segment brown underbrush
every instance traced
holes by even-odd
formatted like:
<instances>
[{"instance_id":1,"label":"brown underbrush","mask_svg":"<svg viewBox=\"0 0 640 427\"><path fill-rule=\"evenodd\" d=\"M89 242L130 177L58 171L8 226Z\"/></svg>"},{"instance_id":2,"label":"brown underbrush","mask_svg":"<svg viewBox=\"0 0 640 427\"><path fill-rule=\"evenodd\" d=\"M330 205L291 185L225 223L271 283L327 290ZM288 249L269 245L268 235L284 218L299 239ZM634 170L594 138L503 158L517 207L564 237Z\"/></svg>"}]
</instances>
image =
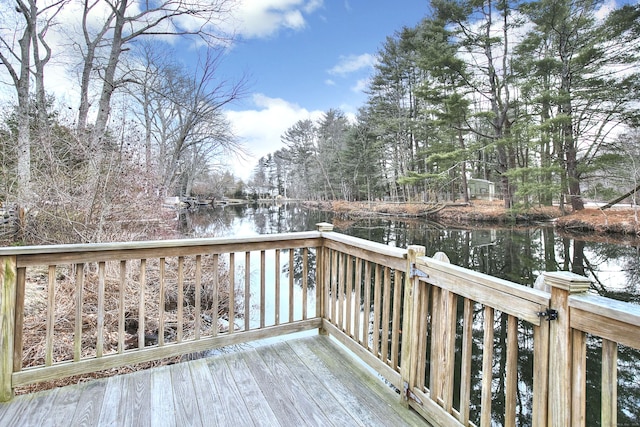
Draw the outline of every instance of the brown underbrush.
<instances>
[{"instance_id":1,"label":"brown underbrush","mask_svg":"<svg viewBox=\"0 0 640 427\"><path fill-rule=\"evenodd\" d=\"M502 201L493 201L475 200L468 204L463 203L442 205L426 203L349 202L339 201L306 202L306 205L311 208L334 212L337 216L333 219L335 224L347 224L362 218L391 216L401 218L426 218L446 226L455 226L473 224L478 227L484 224L528 224L542 222L552 222L561 233L589 233L589 237L601 236L606 239L616 236L620 239L624 239L640 237L640 212L631 208L615 207L610 209L588 208L580 211L564 213L556 206L540 206L517 210L506 210Z\"/></svg>"},{"instance_id":2,"label":"brown underbrush","mask_svg":"<svg viewBox=\"0 0 640 427\"><path fill-rule=\"evenodd\" d=\"M558 228L567 231L596 233L599 234L614 234L640 236L640 212L631 208L614 208L605 210L594 208L590 208L574 212L566 216L557 218L555 223Z\"/></svg>"},{"instance_id":3,"label":"brown underbrush","mask_svg":"<svg viewBox=\"0 0 640 427\"><path fill-rule=\"evenodd\" d=\"M165 258L165 279L161 287L159 259L128 261L124 274L119 262L107 262L104 266L104 293L100 293L100 268L95 262L82 265L58 266L48 271L46 267L28 269L26 276L22 355L23 368L71 360L78 356L75 352L76 320L81 322L81 358L96 357L101 345L103 356L138 348L142 340L145 346L157 344L160 333L165 343L175 342L179 333L181 340L193 339L199 327L202 335L212 334L213 328L221 331L220 324L212 324L214 319L224 318L229 311L229 277L227 264L220 257L218 268L214 269L211 262L203 257L201 286L197 298L195 257L184 257L182 266L183 286L180 292L178 277L178 258ZM16 390L18 394L36 391L137 370L179 361L181 357L167 359L36 384ZM53 306L53 346L47 355L47 306ZM53 296L49 298L49 277L52 273L55 279ZM103 336L98 340L98 325L100 316L103 323ZM235 302L243 301L241 289L236 289ZM99 300L103 301L104 312L99 312ZM242 313L241 307L236 302L235 312ZM180 320L178 306L182 303L182 317ZM163 331L159 330L161 316L163 321ZM197 303L200 307L198 319ZM141 340L138 334L145 334Z\"/></svg>"}]
</instances>

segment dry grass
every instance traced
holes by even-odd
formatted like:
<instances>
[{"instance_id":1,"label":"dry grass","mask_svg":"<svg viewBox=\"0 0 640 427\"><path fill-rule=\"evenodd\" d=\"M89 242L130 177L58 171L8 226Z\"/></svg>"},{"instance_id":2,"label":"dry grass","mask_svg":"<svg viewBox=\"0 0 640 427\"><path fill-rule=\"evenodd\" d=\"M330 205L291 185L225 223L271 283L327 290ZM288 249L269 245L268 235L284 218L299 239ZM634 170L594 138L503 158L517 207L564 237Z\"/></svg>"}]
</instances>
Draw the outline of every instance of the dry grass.
<instances>
[{"instance_id":1,"label":"dry grass","mask_svg":"<svg viewBox=\"0 0 640 427\"><path fill-rule=\"evenodd\" d=\"M631 208L616 208L604 210L593 208L588 208L557 219L556 224L559 228L566 230L582 231L608 234L613 233L628 235L640 236L640 213Z\"/></svg>"},{"instance_id":2,"label":"dry grass","mask_svg":"<svg viewBox=\"0 0 640 427\"><path fill-rule=\"evenodd\" d=\"M351 225L360 218L391 216L402 218L428 218L450 226L473 223L474 227L491 226L504 223L525 225L533 222L552 221L560 233L571 234L579 233L582 239L606 241L616 240L624 244L640 239L640 212L631 208L617 207L605 210L590 208L564 215L558 207L554 206L535 207L523 212L510 212L504 208L502 201L494 201L474 200L470 205L451 204L436 212L432 212L433 205L418 203L349 202L344 201L324 202L308 202L307 207L335 212L334 225L344 228Z\"/></svg>"},{"instance_id":3,"label":"dry grass","mask_svg":"<svg viewBox=\"0 0 640 427\"><path fill-rule=\"evenodd\" d=\"M160 306L160 291L159 260L147 260L145 271L146 275L145 284L141 286L141 260L127 261L126 279L122 285L124 296L124 307L120 307L120 262L107 262L105 270L104 315L104 355L119 352L119 318L122 309L125 319L124 350L138 347L138 335L141 318L139 310L140 296L144 298L144 333L146 345L157 344L158 335L162 333L167 343L176 341L178 326L178 297L177 258L166 258L164 305ZM202 335L209 335L218 325L212 325L211 320L217 317L224 318L229 311L229 287L230 279L227 265L223 258L219 258L218 277L218 300L215 304L213 291L214 273L211 260L203 255L200 312L200 321L196 322L195 289L195 257L184 257L182 340L188 340L195 336L198 323ZM23 367L44 366L46 357L46 333L48 272L46 267L28 269L27 274L23 334ZM53 363L73 360L77 304L76 265L55 267L55 283ZM81 357L95 357L97 345L98 301L98 267L94 262L84 265L82 295L82 346ZM30 392L79 382L88 379L99 378L178 361L178 357L169 359L130 366L24 387L18 393ZM242 291L236 288L236 313L242 313ZM164 320L164 331L158 331L160 315Z\"/></svg>"}]
</instances>

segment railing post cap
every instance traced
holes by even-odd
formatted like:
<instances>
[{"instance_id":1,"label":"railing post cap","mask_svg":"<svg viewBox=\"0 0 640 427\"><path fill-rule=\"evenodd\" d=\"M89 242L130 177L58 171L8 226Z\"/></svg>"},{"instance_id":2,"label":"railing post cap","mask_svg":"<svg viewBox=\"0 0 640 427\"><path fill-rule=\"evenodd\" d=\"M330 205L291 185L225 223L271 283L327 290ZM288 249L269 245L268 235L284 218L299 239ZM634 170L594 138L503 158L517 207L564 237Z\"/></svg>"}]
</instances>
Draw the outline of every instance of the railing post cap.
<instances>
[{"instance_id":1,"label":"railing post cap","mask_svg":"<svg viewBox=\"0 0 640 427\"><path fill-rule=\"evenodd\" d=\"M333 224L325 222L316 223L317 231L322 232L329 232L333 231Z\"/></svg>"},{"instance_id":2,"label":"railing post cap","mask_svg":"<svg viewBox=\"0 0 640 427\"><path fill-rule=\"evenodd\" d=\"M545 283L552 287L562 289L567 291L570 293L579 293L588 291L592 282L589 278L567 271L558 271L554 272L543 272Z\"/></svg>"}]
</instances>

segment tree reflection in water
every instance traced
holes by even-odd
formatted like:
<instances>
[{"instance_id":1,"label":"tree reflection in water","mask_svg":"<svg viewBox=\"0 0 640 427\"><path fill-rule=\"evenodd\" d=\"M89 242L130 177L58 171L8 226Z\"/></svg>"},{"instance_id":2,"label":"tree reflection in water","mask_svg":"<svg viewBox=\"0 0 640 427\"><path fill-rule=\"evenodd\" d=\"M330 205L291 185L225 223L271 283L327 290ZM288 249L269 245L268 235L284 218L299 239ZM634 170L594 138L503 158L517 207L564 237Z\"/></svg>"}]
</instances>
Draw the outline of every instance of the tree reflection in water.
<instances>
[{"instance_id":1,"label":"tree reflection in water","mask_svg":"<svg viewBox=\"0 0 640 427\"><path fill-rule=\"evenodd\" d=\"M280 233L313 230L318 222L334 222L335 231L393 246L424 245L429 256L439 251L446 253L453 264L532 287L535 280L543 271L567 270L589 277L592 281L592 292L610 298L640 304L640 242L632 240L616 243L586 235L577 237L560 235L550 226L494 228L484 226L453 228L422 220L378 219L343 220L329 213L306 209L296 204L277 204L273 203L206 208L180 215L180 232L187 237L217 237ZM618 355L618 425L637 425L640 419L640 351L620 345ZM518 425L529 425L532 402L533 345L532 328L524 321L519 323ZM493 391L495 397L493 402L494 422L502 426L505 399L504 392L506 357L506 315L497 312L495 318ZM601 339L587 336L587 425L598 425L600 414ZM481 359L483 312L477 304L474 311L473 372L481 372ZM472 419L479 424L480 379L472 378ZM302 284L302 250L294 252L293 274L297 286ZM314 271L316 256L315 251L309 251L309 271ZM461 334L458 334L456 365L460 363ZM308 289L315 289L315 274L309 274ZM287 262L282 271L289 274L290 267ZM462 302L458 306L459 319L462 315ZM459 378L455 378L456 387L459 387Z\"/></svg>"}]
</instances>

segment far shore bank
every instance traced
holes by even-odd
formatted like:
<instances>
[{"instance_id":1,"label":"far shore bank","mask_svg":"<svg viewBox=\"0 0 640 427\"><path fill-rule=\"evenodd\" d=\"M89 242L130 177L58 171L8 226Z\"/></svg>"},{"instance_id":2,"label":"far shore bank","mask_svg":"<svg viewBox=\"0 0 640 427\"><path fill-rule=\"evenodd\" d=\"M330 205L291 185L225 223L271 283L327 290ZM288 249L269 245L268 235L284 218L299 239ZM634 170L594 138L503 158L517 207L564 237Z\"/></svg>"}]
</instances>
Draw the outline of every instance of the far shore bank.
<instances>
[{"instance_id":1,"label":"far shore bank","mask_svg":"<svg viewBox=\"0 0 640 427\"><path fill-rule=\"evenodd\" d=\"M447 225L490 224L503 225L516 224L525 225L551 221L557 229L568 232L610 234L640 237L640 212L628 206L605 209L590 207L580 211L564 213L556 206L543 206L515 212L505 209L501 201L477 201L467 204L461 203L440 204L418 203L360 202L334 201L306 201L303 205L316 209L332 212L344 218L356 219L378 217L417 218L429 219Z\"/></svg>"}]
</instances>

